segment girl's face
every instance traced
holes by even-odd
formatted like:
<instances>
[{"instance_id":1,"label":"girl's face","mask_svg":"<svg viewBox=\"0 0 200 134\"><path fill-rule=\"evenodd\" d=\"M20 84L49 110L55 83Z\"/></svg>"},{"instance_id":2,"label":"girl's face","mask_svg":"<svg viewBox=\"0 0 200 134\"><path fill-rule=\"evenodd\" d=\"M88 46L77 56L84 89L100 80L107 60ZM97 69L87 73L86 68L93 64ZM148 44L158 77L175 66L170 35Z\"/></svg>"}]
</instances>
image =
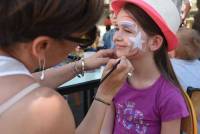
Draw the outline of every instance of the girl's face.
<instances>
[{"instance_id":1,"label":"girl's face","mask_svg":"<svg viewBox=\"0 0 200 134\"><path fill-rule=\"evenodd\" d=\"M113 38L114 42L116 46L116 54L118 57L125 56L127 57L136 55L139 51L145 51L145 44L147 41L147 36L146 34L141 27L137 22L135 18L129 15L126 11L122 10L121 10L118 15L117 18L117 26L116 28L117 30Z\"/></svg>"}]
</instances>

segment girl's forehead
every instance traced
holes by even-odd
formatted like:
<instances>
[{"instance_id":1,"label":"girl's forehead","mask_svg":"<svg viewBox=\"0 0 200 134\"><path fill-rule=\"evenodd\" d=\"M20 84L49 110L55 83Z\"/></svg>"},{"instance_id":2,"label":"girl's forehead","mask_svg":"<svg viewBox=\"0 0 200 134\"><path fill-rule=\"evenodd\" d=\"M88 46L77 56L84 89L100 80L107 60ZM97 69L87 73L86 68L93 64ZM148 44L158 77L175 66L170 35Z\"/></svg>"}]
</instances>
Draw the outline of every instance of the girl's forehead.
<instances>
[{"instance_id":1,"label":"girl's forehead","mask_svg":"<svg viewBox=\"0 0 200 134\"><path fill-rule=\"evenodd\" d=\"M123 21L135 22L135 20L133 16L130 16L130 14L123 10L122 10L118 13L117 18L117 20L118 22Z\"/></svg>"},{"instance_id":2,"label":"girl's forehead","mask_svg":"<svg viewBox=\"0 0 200 134\"><path fill-rule=\"evenodd\" d=\"M123 10L121 10L118 15L117 21L117 25L120 26L132 28L132 27L136 27L137 26L137 22L135 20L131 15L130 17L130 14Z\"/></svg>"}]
</instances>

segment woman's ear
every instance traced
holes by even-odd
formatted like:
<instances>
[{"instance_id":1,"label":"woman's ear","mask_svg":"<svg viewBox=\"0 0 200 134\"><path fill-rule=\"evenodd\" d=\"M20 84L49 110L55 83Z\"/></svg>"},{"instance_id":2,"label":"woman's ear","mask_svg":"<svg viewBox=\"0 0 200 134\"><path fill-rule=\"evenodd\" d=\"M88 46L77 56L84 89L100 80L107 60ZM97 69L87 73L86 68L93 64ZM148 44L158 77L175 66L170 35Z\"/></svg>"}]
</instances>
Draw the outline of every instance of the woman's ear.
<instances>
[{"instance_id":1,"label":"woman's ear","mask_svg":"<svg viewBox=\"0 0 200 134\"><path fill-rule=\"evenodd\" d=\"M40 36L36 38L32 41L32 51L33 55L37 58L43 58L45 57L45 53L48 49L51 43L51 39L52 40L50 37L44 36Z\"/></svg>"},{"instance_id":2,"label":"woman's ear","mask_svg":"<svg viewBox=\"0 0 200 134\"><path fill-rule=\"evenodd\" d=\"M162 45L163 41L163 37L159 35L157 35L153 36L151 39L150 37L149 43L149 47L151 51L155 51L159 49Z\"/></svg>"}]
</instances>

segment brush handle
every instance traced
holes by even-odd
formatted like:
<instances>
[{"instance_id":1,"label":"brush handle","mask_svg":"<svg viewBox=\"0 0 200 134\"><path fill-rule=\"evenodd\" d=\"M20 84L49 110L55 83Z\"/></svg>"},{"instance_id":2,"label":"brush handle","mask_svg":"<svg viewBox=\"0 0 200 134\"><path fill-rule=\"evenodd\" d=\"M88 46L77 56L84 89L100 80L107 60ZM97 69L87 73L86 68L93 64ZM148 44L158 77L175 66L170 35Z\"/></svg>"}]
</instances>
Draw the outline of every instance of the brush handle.
<instances>
[{"instance_id":1,"label":"brush handle","mask_svg":"<svg viewBox=\"0 0 200 134\"><path fill-rule=\"evenodd\" d=\"M120 63L120 59L113 67L105 76L105 78L104 76L100 82L100 84L103 83L104 80L118 67L116 66Z\"/></svg>"}]
</instances>

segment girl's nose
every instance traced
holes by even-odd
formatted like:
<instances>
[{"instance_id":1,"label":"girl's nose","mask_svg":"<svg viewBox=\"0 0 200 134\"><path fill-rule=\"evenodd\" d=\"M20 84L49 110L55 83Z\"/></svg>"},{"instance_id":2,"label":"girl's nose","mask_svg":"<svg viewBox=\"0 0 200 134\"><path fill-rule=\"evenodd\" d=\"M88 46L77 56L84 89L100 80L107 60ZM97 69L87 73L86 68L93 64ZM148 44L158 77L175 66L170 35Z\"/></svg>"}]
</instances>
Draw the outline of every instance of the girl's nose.
<instances>
[{"instance_id":1,"label":"girl's nose","mask_svg":"<svg viewBox=\"0 0 200 134\"><path fill-rule=\"evenodd\" d=\"M123 41L122 35L121 37L118 33L116 33L113 38L114 43L115 42L118 42Z\"/></svg>"}]
</instances>

